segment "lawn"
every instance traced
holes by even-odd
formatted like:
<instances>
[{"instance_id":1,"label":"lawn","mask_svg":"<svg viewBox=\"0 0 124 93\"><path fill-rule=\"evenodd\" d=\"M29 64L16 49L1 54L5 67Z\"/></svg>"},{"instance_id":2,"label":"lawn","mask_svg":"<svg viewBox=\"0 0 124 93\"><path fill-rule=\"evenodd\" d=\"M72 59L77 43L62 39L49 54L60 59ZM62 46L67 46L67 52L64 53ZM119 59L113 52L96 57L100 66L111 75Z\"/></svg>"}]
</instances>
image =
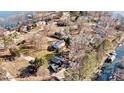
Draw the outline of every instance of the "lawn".
<instances>
[{"instance_id":1,"label":"lawn","mask_svg":"<svg viewBox=\"0 0 124 93\"><path fill-rule=\"evenodd\" d=\"M29 64L30 66L29 62L28 62L24 60L17 62L5 62L1 65L5 68L6 68L9 73L18 80L42 80L42 77L34 77L32 76L33 77L23 78L17 78L17 75L19 71L19 69L21 69L28 66ZM46 60L45 64L43 65L44 69L48 69L48 60L55 56L56 55L52 52L46 51L38 51L40 52L35 52L30 55L30 56L40 58L41 57Z\"/></svg>"},{"instance_id":2,"label":"lawn","mask_svg":"<svg viewBox=\"0 0 124 93\"><path fill-rule=\"evenodd\" d=\"M42 58L47 61L45 63L43 66L46 68L48 68L48 60L49 60L55 56L56 54L52 52L50 52L46 50L42 51L40 51L36 52L31 55L33 57Z\"/></svg>"}]
</instances>

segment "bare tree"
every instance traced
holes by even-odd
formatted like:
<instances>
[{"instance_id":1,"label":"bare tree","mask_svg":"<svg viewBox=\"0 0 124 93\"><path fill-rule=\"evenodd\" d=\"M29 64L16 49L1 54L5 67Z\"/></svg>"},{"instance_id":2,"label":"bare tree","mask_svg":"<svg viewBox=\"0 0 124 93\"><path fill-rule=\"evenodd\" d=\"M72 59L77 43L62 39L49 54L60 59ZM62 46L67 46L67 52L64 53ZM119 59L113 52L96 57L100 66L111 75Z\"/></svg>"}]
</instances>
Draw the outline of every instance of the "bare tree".
<instances>
[{"instance_id":1,"label":"bare tree","mask_svg":"<svg viewBox=\"0 0 124 93\"><path fill-rule=\"evenodd\" d=\"M29 45L30 43L32 47L33 46L35 50L40 50L45 49L45 47L47 43L46 37L47 33L46 31L41 31L32 36L29 40Z\"/></svg>"}]
</instances>

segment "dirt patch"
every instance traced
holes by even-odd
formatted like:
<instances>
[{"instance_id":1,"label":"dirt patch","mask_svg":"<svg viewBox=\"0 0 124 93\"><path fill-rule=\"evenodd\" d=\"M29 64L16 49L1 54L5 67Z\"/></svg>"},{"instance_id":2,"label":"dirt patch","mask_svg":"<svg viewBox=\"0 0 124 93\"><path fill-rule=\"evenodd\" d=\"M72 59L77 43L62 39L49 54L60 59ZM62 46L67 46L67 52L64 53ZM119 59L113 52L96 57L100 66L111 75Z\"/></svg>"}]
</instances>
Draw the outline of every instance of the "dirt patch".
<instances>
[{"instance_id":1,"label":"dirt patch","mask_svg":"<svg viewBox=\"0 0 124 93\"><path fill-rule=\"evenodd\" d=\"M29 63L24 61L20 62L5 62L1 65L5 68L6 68L9 73L15 78L17 77L18 71L20 69L29 65Z\"/></svg>"}]
</instances>

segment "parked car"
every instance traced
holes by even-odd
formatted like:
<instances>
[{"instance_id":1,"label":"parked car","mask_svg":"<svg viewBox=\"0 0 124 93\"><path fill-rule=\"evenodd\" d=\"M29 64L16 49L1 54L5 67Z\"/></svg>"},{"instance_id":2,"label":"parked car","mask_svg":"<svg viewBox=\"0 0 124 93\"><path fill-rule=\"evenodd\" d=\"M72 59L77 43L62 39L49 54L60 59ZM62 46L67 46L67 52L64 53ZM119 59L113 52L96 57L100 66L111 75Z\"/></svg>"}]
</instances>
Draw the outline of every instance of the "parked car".
<instances>
[{"instance_id":1,"label":"parked car","mask_svg":"<svg viewBox=\"0 0 124 93\"><path fill-rule=\"evenodd\" d=\"M56 32L51 36L58 39L64 39L64 35L65 37L64 33L60 32Z\"/></svg>"}]
</instances>

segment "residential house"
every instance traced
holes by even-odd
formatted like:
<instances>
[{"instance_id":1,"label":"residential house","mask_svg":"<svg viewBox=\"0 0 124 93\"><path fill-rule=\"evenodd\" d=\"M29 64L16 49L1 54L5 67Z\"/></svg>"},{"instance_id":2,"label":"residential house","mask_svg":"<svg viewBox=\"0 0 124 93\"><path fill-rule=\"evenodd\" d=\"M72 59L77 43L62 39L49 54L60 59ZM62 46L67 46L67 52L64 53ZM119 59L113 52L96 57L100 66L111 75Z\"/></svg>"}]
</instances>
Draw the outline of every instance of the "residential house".
<instances>
[{"instance_id":1,"label":"residential house","mask_svg":"<svg viewBox=\"0 0 124 93\"><path fill-rule=\"evenodd\" d=\"M57 56L55 57L50 60L49 61L49 69L55 72L56 72L61 68L64 63L65 59L64 61L64 57L60 56Z\"/></svg>"},{"instance_id":2,"label":"residential house","mask_svg":"<svg viewBox=\"0 0 124 93\"><path fill-rule=\"evenodd\" d=\"M56 42L47 48L49 49L47 50L51 51L58 50L64 47L65 45L65 41L63 40L61 40Z\"/></svg>"},{"instance_id":3,"label":"residential house","mask_svg":"<svg viewBox=\"0 0 124 93\"><path fill-rule=\"evenodd\" d=\"M56 32L51 36L58 39L64 39L65 34L63 33L65 32Z\"/></svg>"},{"instance_id":4,"label":"residential house","mask_svg":"<svg viewBox=\"0 0 124 93\"><path fill-rule=\"evenodd\" d=\"M58 49L60 49L65 46L65 42L66 41L62 40L57 42L54 44L54 48L55 47Z\"/></svg>"},{"instance_id":5,"label":"residential house","mask_svg":"<svg viewBox=\"0 0 124 93\"><path fill-rule=\"evenodd\" d=\"M33 18L33 16L29 14L28 16L27 14L27 17L29 20Z\"/></svg>"}]
</instances>

